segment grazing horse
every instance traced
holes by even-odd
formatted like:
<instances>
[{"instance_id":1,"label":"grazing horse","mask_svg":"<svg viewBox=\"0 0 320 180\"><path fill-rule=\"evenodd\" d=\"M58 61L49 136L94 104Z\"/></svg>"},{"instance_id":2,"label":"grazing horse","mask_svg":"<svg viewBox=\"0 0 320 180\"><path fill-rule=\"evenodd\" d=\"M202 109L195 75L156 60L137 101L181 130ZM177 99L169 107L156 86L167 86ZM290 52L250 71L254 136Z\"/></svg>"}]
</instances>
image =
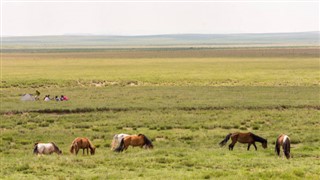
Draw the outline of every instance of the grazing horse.
<instances>
[{"instance_id":1,"label":"grazing horse","mask_svg":"<svg viewBox=\"0 0 320 180\"><path fill-rule=\"evenodd\" d=\"M282 134L280 135L279 135L276 141L275 150L278 156L280 156L280 150L281 146L282 146L284 154L288 160L290 157L290 139L287 135L283 134Z\"/></svg>"},{"instance_id":2,"label":"grazing horse","mask_svg":"<svg viewBox=\"0 0 320 180\"><path fill-rule=\"evenodd\" d=\"M233 148L237 141L241 143L248 143L248 147L247 150L249 150L252 143L255 148L256 151L257 149L255 142L256 141L262 143L262 147L265 148L267 148L267 140L254 134L250 132L246 133L242 133L236 132L237 133L232 133L228 134L224 140L219 143L221 145L219 146L224 146L231 137L232 142L229 146L229 150L233 150Z\"/></svg>"},{"instance_id":3,"label":"grazing horse","mask_svg":"<svg viewBox=\"0 0 320 180\"><path fill-rule=\"evenodd\" d=\"M62 155L62 151L60 150L59 149L53 142L49 142L51 143L36 143L34 144L34 148L33 153L38 155L41 154L39 155L46 154L52 154L54 152L60 155L61 153Z\"/></svg>"},{"instance_id":4,"label":"grazing horse","mask_svg":"<svg viewBox=\"0 0 320 180\"><path fill-rule=\"evenodd\" d=\"M111 150L117 149L115 148L118 147L120 143L123 138L129 136L128 134L122 134L124 133L120 134L115 134L112 141L111 146Z\"/></svg>"},{"instance_id":5,"label":"grazing horse","mask_svg":"<svg viewBox=\"0 0 320 180\"><path fill-rule=\"evenodd\" d=\"M121 140L120 144L114 151L118 152L122 152L122 151L127 149L129 146L130 145L134 147L137 146L148 148L152 149L153 148L153 144L152 143L145 135L141 134L137 135L132 135L125 137Z\"/></svg>"},{"instance_id":6,"label":"grazing horse","mask_svg":"<svg viewBox=\"0 0 320 180\"><path fill-rule=\"evenodd\" d=\"M70 151L73 155L75 153L77 155L79 150L82 149L83 149L83 156L86 148L87 151L87 155L89 154L88 150L90 149L91 156L92 155L96 154L95 153L95 146L90 142L88 138L82 138L78 137L76 138L75 138L71 145L70 150Z\"/></svg>"}]
</instances>

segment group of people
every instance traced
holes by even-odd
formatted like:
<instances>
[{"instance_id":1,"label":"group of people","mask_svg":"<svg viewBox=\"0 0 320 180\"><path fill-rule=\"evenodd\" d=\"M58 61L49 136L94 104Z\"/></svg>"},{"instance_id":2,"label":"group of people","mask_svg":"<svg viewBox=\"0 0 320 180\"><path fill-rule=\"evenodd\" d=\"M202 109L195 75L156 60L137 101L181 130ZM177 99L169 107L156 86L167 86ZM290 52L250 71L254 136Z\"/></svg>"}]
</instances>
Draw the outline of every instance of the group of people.
<instances>
[{"instance_id":1,"label":"group of people","mask_svg":"<svg viewBox=\"0 0 320 180\"><path fill-rule=\"evenodd\" d=\"M50 98L50 95L45 95L44 99L42 100L47 101L52 101L50 100L60 101L67 101L70 99L66 96L62 95L59 97L60 96L55 96L55 98Z\"/></svg>"}]
</instances>

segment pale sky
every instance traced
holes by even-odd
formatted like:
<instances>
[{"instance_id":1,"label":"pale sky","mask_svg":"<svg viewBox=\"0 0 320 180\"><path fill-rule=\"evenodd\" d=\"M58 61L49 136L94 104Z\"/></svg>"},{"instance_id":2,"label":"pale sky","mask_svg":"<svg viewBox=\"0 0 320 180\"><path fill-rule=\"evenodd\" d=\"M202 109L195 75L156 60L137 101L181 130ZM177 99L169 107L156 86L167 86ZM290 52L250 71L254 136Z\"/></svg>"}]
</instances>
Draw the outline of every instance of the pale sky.
<instances>
[{"instance_id":1,"label":"pale sky","mask_svg":"<svg viewBox=\"0 0 320 180\"><path fill-rule=\"evenodd\" d=\"M2 0L1 15L1 31L3 36L24 36L47 35L82 34L107 35L140 35L163 34L174 34L197 33L207 34L248 33L296 32L309 31L319 31L319 1L260 1L256 2L252 1L227 1L195 2L186 1L182 2L176 1L157 1L149 2L137 1L133 2L125 1L119 2L115 1L111 2L104 2L100 1L90 2L72 2L74 0L54 2L54 0L44 2L36 1L18 1Z\"/></svg>"}]
</instances>

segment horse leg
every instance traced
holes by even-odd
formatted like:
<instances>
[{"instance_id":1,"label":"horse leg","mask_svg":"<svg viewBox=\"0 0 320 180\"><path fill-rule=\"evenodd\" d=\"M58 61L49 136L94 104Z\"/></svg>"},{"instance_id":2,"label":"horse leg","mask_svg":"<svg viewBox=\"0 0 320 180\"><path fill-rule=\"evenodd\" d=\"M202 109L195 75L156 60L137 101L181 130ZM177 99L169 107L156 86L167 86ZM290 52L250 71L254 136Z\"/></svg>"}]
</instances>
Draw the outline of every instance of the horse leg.
<instances>
[{"instance_id":1,"label":"horse leg","mask_svg":"<svg viewBox=\"0 0 320 180\"><path fill-rule=\"evenodd\" d=\"M257 147L255 143L253 143L253 144L255 148L256 151L257 149Z\"/></svg>"},{"instance_id":2,"label":"horse leg","mask_svg":"<svg viewBox=\"0 0 320 180\"><path fill-rule=\"evenodd\" d=\"M76 148L76 156L78 154L79 150L79 148Z\"/></svg>"},{"instance_id":3,"label":"horse leg","mask_svg":"<svg viewBox=\"0 0 320 180\"><path fill-rule=\"evenodd\" d=\"M87 155L89 155L89 148L85 148L87 149Z\"/></svg>"},{"instance_id":4,"label":"horse leg","mask_svg":"<svg viewBox=\"0 0 320 180\"><path fill-rule=\"evenodd\" d=\"M233 150L235 143L232 142L229 146L229 150Z\"/></svg>"},{"instance_id":5,"label":"horse leg","mask_svg":"<svg viewBox=\"0 0 320 180\"><path fill-rule=\"evenodd\" d=\"M249 151L251 144L252 143L248 143L248 147L247 150Z\"/></svg>"},{"instance_id":6,"label":"horse leg","mask_svg":"<svg viewBox=\"0 0 320 180\"><path fill-rule=\"evenodd\" d=\"M232 142L229 146L229 150L233 150L233 148L237 141L238 140L234 138L236 137L231 137L232 141Z\"/></svg>"},{"instance_id":7,"label":"horse leg","mask_svg":"<svg viewBox=\"0 0 320 180\"><path fill-rule=\"evenodd\" d=\"M123 150L127 150L129 146L130 145L124 144L124 146Z\"/></svg>"}]
</instances>

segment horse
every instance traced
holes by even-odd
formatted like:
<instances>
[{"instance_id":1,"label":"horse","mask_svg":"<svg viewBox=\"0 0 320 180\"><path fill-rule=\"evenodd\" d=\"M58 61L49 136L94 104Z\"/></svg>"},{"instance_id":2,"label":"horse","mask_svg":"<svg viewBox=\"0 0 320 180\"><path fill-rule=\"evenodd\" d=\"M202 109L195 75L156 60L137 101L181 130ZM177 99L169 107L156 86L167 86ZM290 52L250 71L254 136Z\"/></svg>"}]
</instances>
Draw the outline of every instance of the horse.
<instances>
[{"instance_id":1,"label":"horse","mask_svg":"<svg viewBox=\"0 0 320 180\"><path fill-rule=\"evenodd\" d=\"M255 141L262 143L262 147L265 148L267 148L267 140L254 134L250 132L246 133L241 133L237 132L235 133L231 133L226 136L224 140L219 143L219 144L221 147L225 145L230 138L231 138L232 142L229 146L229 150L233 150L233 148L236 143L237 142L244 143L248 143L247 151L248 150L249 150L252 143L255 148L256 151L257 149L255 142L257 142Z\"/></svg>"},{"instance_id":2,"label":"horse","mask_svg":"<svg viewBox=\"0 0 320 180\"><path fill-rule=\"evenodd\" d=\"M151 141L144 135L143 134L139 134L137 135L130 135L126 137L125 137L121 140L120 144L114 151L118 152L122 152L122 151L127 149L130 146L128 145L134 146L132 147L138 146L142 148L143 147L153 149L153 145Z\"/></svg>"},{"instance_id":3,"label":"horse","mask_svg":"<svg viewBox=\"0 0 320 180\"><path fill-rule=\"evenodd\" d=\"M117 145L118 147L120 143L123 138L129 136L129 134L125 134L121 133L123 134L115 134L111 143L111 150L112 150L116 149Z\"/></svg>"},{"instance_id":4,"label":"horse","mask_svg":"<svg viewBox=\"0 0 320 180\"><path fill-rule=\"evenodd\" d=\"M275 150L278 156L280 157L280 150L281 146L282 146L284 154L288 160L291 157L290 152L290 143L291 145L290 139L287 135L283 134L282 134L280 135L279 135L276 141L275 146Z\"/></svg>"},{"instance_id":5,"label":"horse","mask_svg":"<svg viewBox=\"0 0 320 180\"><path fill-rule=\"evenodd\" d=\"M85 152L85 148L87 151L87 155L89 155L88 149L89 150L90 148L90 154L93 155L95 154L95 146L90 142L88 138L82 138L79 137L75 138L71 145L70 150L70 151L73 155L75 153L77 155L79 150L82 149L83 149L83 156Z\"/></svg>"},{"instance_id":6,"label":"horse","mask_svg":"<svg viewBox=\"0 0 320 180\"><path fill-rule=\"evenodd\" d=\"M59 155L63 153L62 152L55 144L56 143L51 142L49 143L36 143L34 144L34 148L33 153L37 155L47 154L51 154L55 152L56 153Z\"/></svg>"}]
</instances>

